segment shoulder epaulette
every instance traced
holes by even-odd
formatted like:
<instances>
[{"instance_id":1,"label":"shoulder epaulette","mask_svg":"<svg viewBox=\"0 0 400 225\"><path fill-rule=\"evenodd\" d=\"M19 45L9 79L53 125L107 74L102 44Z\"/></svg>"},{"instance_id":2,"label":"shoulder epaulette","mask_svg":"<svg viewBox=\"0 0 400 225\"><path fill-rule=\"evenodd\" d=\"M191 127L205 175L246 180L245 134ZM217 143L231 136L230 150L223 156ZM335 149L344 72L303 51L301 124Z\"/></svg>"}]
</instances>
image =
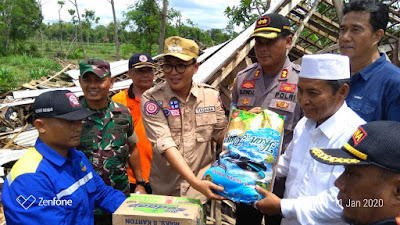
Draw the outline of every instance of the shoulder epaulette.
<instances>
[{"instance_id":1,"label":"shoulder epaulette","mask_svg":"<svg viewBox=\"0 0 400 225\"><path fill-rule=\"evenodd\" d=\"M245 74L249 71L256 68L256 66L257 68L259 64L257 63L253 63L255 64L252 64L247 67L239 72L238 71L237 77L243 74Z\"/></svg>"},{"instance_id":2,"label":"shoulder epaulette","mask_svg":"<svg viewBox=\"0 0 400 225\"><path fill-rule=\"evenodd\" d=\"M297 64L292 63L292 69L298 71L296 72L300 72L301 66Z\"/></svg>"}]
</instances>

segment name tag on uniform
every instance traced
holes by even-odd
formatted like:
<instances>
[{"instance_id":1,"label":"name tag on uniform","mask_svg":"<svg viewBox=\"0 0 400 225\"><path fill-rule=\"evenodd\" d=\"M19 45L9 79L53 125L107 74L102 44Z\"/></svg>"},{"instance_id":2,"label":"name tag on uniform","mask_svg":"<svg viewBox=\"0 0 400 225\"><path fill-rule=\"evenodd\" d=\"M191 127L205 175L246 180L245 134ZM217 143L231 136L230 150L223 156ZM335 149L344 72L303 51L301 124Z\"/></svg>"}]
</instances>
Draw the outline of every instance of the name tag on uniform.
<instances>
[{"instance_id":1,"label":"name tag on uniform","mask_svg":"<svg viewBox=\"0 0 400 225\"><path fill-rule=\"evenodd\" d=\"M208 107L196 108L195 113L198 114L213 112L215 112L215 108L214 106L210 106Z\"/></svg>"},{"instance_id":2,"label":"name tag on uniform","mask_svg":"<svg viewBox=\"0 0 400 225\"><path fill-rule=\"evenodd\" d=\"M286 101L278 99L272 99L269 106L270 108L277 109L284 111L290 112L294 112L296 105L296 103L288 101Z\"/></svg>"}]
</instances>

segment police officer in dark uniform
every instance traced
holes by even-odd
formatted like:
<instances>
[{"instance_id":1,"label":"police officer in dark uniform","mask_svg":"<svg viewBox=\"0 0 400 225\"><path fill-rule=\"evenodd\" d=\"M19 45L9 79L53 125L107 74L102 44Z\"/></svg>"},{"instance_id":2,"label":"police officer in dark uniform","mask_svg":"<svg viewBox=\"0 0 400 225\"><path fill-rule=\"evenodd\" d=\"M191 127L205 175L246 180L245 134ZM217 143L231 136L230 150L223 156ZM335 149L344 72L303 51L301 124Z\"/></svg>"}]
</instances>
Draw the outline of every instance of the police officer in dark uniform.
<instances>
[{"instance_id":1,"label":"police officer in dark uniform","mask_svg":"<svg viewBox=\"0 0 400 225\"><path fill-rule=\"evenodd\" d=\"M249 40L255 39L255 45L254 50L258 61L237 74L233 88L232 97L232 101L238 109L247 110L254 110L255 107L266 108L283 115L287 117L284 127L285 128L282 148L283 152L291 140L293 135L293 129L301 116L301 110L296 100L298 76L300 71L300 66L292 63L287 56L287 50L290 46L292 42L292 37L290 31L290 24L288 19L278 14L274 13L260 17L257 21L255 29ZM240 203L236 205L237 218L236 225L249 224L261 224L263 214L251 206ZM279 196L283 196L284 188L284 181L277 180L274 187L274 193ZM280 218L267 217L265 223L272 224L280 224Z\"/></svg>"}]
</instances>

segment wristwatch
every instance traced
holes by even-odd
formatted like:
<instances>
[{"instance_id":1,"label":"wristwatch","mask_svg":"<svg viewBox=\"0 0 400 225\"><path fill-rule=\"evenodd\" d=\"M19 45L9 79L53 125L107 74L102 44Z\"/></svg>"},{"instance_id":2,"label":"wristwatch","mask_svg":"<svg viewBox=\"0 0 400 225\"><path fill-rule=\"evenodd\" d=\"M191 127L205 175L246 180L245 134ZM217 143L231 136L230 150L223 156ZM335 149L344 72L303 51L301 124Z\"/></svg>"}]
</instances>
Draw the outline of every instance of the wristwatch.
<instances>
[{"instance_id":1,"label":"wristwatch","mask_svg":"<svg viewBox=\"0 0 400 225\"><path fill-rule=\"evenodd\" d=\"M146 183L144 179L140 179L142 180L137 180L136 182L136 186L137 185L145 186Z\"/></svg>"}]
</instances>

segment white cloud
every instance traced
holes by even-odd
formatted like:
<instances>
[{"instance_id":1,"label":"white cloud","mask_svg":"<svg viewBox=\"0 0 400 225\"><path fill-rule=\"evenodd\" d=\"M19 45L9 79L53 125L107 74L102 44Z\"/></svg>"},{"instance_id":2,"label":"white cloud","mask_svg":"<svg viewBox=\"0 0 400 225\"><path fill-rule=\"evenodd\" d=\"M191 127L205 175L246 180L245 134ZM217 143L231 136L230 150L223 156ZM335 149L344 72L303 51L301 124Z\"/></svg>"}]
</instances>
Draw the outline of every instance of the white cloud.
<instances>
[{"instance_id":1,"label":"white cloud","mask_svg":"<svg viewBox=\"0 0 400 225\"><path fill-rule=\"evenodd\" d=\"M214 0L210 1L198 0L169 0L169 6L174 8L180 11L184 22L189 19L199 26L201 29L205 30L213 28L219 28L221 29L225 28L229 20L224 14L224 11L227 6L239 5L240 0ZM95 15L100 18L99 23L106 25L113 21L111 5L107 0L77 0L80 14L84 13L85 9L95 11ZM43 4L43 14L45 23L49 23L58 22L58 0L42 0ZM114 0L116 10L117 20L123 20L123 12L127 10L129 5L133 5L136 1L128 0ZM71 21L71 17L68 12L68 9L75 9L75 6L68 0L64 0L65 3L61 11L61 19L64 21Z\"/></svg>"}]
</instances>

